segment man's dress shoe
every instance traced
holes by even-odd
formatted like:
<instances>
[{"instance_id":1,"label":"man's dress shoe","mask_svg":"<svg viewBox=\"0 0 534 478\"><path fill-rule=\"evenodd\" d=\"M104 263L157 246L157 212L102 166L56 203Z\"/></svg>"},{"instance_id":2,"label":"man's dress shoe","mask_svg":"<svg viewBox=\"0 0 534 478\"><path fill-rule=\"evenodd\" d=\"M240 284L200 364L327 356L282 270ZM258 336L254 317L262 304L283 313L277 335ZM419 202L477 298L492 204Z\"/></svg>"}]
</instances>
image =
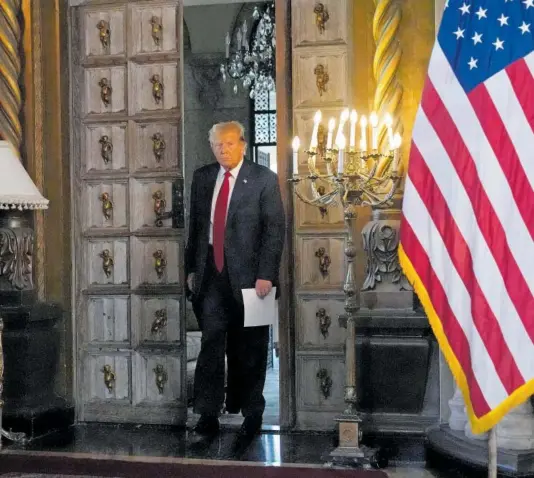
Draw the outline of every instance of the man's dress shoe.
<instances>
[{"instance_id":1,"label":"man's dress shoe","mask_svg":"<svg viewBox=\"0 0 534 478\"><path fill-rule=\"evenodd\" d=\"M246 438L252 438L261 432L262 421L262 417L253 416L245 417L244 421L238 433L241 437Z\"/></svg>"},{"instance_id":2,"label":"man's dress shoe","mask_svg":"<svg viewBox=\"0 0 534 478\"><path fill-rule=\"evenodd\" d=\"M189 437L189 441L191 445L196 446L202 446L209 445L219 432L220 428L219 421L216 417L211 417L201 416L197 424L193 429Z\"/></svg>"}]
</instances>

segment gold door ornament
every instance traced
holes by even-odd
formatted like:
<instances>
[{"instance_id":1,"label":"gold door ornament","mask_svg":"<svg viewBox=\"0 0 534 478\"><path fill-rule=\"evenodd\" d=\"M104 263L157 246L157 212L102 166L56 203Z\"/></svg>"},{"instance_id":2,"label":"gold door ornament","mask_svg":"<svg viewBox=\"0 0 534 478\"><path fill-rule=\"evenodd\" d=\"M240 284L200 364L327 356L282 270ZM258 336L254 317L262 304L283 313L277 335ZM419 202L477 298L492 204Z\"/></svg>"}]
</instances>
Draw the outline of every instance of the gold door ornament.
<instances>
[{"instance_id":1,"label":"gold door ornament","mask_svg":"<svg viewBox=\"0 0 534 478\"><path fill-rule=\"evenodd\" d=\"M111 367L111 365L105 364L101 370L103 374L103 377L104 383L109 392L112 393L114 389L115 381L116 378L114 373Z\"/></svg>"},{"instance_id":2,"label":"gold door ornament","mask_svg":"<svg viewBox=\"0 0 534 478\"><path fill-rule=\"evenodd\" d=\"M111 276L114 264L114 261L109 250L108 249L104 249L99 255L102 259L102 268L105 274L108 278Z\"/></svg>"},{"instance_id":3,"label":"gold door ornament","mask_svg":"<svg viewBox=\"0 0 534 478\"><path fill-rule=\"evenodd\" d=\"M320 331L324 339L328 338L329 332L329 328L331 324L331 319L329 315L327 315L326 310L323 308L319 308L316 313L316 316L319 320L319 325Z\"/></svg>"},{"instance_id":4,"label":"gold door ornament","mask_svg":"<svg viewBox=\"0 0 534 478\"><path fill-rule=\"evenodd\" d=\"M109 22L108 22L104 20L100 20L97 24L96 27L98 28L99 32L99 39L101 43L103 48L107 51L109 49L110 43L110 36L111 32Z\"/></svg>"},{"instance_id":5,"label":"gold door ornament","mask_svg":"<svg viewBox=\"0 0 534 478\"><path fill-rule=\"evenodd\" d=\"M163 135L159 132L157 132L152 135L151 139L153 144L153 153L155 158L158 163L162 160L166 148L166 144Z\"/></svg>"},{"instance_id":6,"label":"gold door ornament","mask_svg":"<svg viewBox=\"0 0 534 478\"><path fill-rule=\"evenodd\" d=\"M323 368L318 371L316 376L319 381L319 387L322 394L325 399L329 398L331 394L331 390L333 382L328 373L326 369Z\"/></svg>"},{"instance_id":7,"label":"gold door ornament","mask_svg":"<svg viewBox=\"0 0 534 478\"><path fill-rule=\"evenodd\" d=\"M320 247L315 253L315 255L319 260L319 268L321 273L324 279L329 274L329 270L328 270L331 264L331 260L329 255L326 253L326 249L324 247Z\"/></svg>"},{"instance_id":8,"label":"gold door ornament","mask_svg":"<svg viewBox=\"0 0 534 478\"><path fill-rule=\"evenodd\" d=\"M156 16L152 16L150 21L151 27L151 33L153 41L156 46L160 46L162 39L162 33L163 28L162 23L160 18Z\"/></svg>"},{"instance_id":9,"label":"gold door ornament","mask_svg":"<svg viewBox=\"0 0 534 478\"><path fill-rule=\"evenodd\" d=\"M101 99L105 107L109 106L111 102L112 88L109 84L109 80L108 79L104 77L105 78L101 78L98 84L99 85L101 89L100 93L101 97Z\"/></svg>"},{"instance_id":10,"label":"gold door ornament","mask_svg":"<svg viewBox=\"0 0 534 478\"><path fill-rule=\"evenodd\" d=\"M328 214L328 208L326 207L319 207L319 210L321 214L322 219L326 219L325 218ZM320 196L323 196L326 192L325 186L321 185L317 187L317 191Z\"/></svg>"},{"instance_id":11,"label":"gold door ornament","mask_svg":"<svg viewBox=\"0 0 534 478\"><path fill-rule=\"evenodd\" d=\"M113 210L113 204L110 198L109 192L105 192L100 195L100 199L102 203L102 210L105 220L107 220L111 219Z\"/></svg>"},{"instance_id":12,"label":"gold door ornament","mask_svg":"<svg viewBox=\"0 0 534 478\"><path fill-rule=\"evenodd\" d=\"M167 313L166 309L160 309L155 311L155 318L152 324L151 329L151 333L154 334L161 332L167 325Z\"/></svg>"},{"instance_id":13,"label":"gold door ornament","mask_svg":"<svg viewBox=\"0 0 534 478\"><path fill-rule=\"evenodd\" d=\"M161 364L157 364L153 371L155 375L155 379L156 385L160 394L163 394L164 390L164 387L168 380L168 378L167 373L164 368Z\"/></svg>"},{"instance_id":14,"label":"gold door ornament","mask_svg":"<svg viewBox=\"0 0 534 478\"><path fill-rule=\"evenodd\" d=\"M163 84L160 80L160 76L158 74L154 74L150 79L150 81L152 84L152 95L154 99L155 103L159 105L163 98L164 89L164 85Z\"/></svg>"},{"instance_id":15,"label":"gold door ornament","mask_svg":"<svg viewBox=\"0 0 534 478\"><path fill-rule=\"evenodd\" d=\"M326 86L329 81L329 75L324 65L318 63L314 69L314 73L316 77L316 84L320 97L326 92Z\"/></svg>"},{"instance_id":16,"label":"gold door ornament","mask_svg":"<svg viewBox=\"0 0 534 478\"><path fill-rule=\"evenodd\" d=\"M156 227L162 227L163 223L162 218L164 214L166 206L166 202L164 198L161 190L157 190L157 191L153 193L152 197L154 201L154 212L156 216L155 223Z\"/></svg>"},{"instance_id":17,"label":"gold door ornament","mask_svg":"<svg viewBox=\"0 0 534 478\"><path fill-rule=\"evenodd\" d=\"M113 147L112 143L107 135L103 135L99 140L99 144L101 145L101 156L103 160L106 165L110 163L112 160Z\"/></svg>"},{"instance_id":18,"label":"gold door ornament","mask_svg":"<svg viewBox=\"0 0 534 478\"><path fill-rule=\"evenodd\" d=\"M154 268L157 274L158 278L162 278L166 268L167 264L167 262L164 256L164 254L162 250L158 249L153 254L154 260L155 258L154 264Z\"/></svg>"},{"instance_id":19,"label":"gold door ornament","mask_svg":"<svg viewBox=\"0 0 534 478\"><path fill-rule=\"evenodd\" d=\"M317 3L314 8L315 22L320 34L323 34L325 30L326 24L330 17L327 9L323 3Z\"/></svg>"}]
</instances>

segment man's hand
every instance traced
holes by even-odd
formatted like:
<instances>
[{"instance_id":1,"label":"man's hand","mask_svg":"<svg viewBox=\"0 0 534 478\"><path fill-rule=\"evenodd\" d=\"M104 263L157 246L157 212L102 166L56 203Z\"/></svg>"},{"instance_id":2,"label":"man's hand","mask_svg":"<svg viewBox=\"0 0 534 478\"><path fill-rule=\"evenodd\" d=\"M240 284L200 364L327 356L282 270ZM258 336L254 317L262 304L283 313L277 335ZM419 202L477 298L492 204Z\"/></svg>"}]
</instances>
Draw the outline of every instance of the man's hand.
<instances>
[{"instance_id":1,"label":"man's hand","mask_svg":"<svg viewBox=\"0 0 534 478\"><path fill-rule=\"evenodd\" d=\"M187 278L187 285L192 294L193 293L195 284L195 280L196 276L195 273L190 273Z\"/></svg>"},{"instance_id":2,"label":"man's hand","mask_svg":"<svg viewBox=\"0 0 534 478\"><path fill-rule=\"evenodd\" d=\"M262 298L269 294L272 288L272 282L267 280L257 279L255 286L256 294L257 292L258 297Z\"/></svg>"}]
</instances>

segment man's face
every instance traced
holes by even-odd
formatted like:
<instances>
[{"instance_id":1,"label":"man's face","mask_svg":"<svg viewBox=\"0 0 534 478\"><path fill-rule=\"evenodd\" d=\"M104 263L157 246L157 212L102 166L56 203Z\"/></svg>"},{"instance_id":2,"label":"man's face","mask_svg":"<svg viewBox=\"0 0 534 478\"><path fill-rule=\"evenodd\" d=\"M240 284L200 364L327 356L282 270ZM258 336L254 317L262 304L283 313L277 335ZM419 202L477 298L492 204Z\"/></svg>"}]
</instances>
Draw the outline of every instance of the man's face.
<instances>
[{"instance_id":1,"label":"man's face","mask_svg":"<svg viewBox=\"0 0 534 478\"><path fill-rule=\"evenodd\" d=\"M219 131L211 145L213 152L219 164L226 169L230 170L236 167L244 157L245 149L245 142L240 139L240 135L238 131L233 129Z\"/></svg>"}]
</instances>

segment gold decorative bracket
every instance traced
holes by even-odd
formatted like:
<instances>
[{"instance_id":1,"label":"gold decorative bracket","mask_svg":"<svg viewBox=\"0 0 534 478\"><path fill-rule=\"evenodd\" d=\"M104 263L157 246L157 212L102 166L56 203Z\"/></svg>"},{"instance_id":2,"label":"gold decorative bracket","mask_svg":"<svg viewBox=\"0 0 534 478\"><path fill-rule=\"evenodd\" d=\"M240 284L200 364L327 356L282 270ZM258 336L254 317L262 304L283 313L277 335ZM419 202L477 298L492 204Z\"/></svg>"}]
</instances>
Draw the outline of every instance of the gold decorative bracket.
<instances>
[{"instance_id":1,"label":"gold decorative bracket","mask_svg":"<svg viewBox=\"0 0 534 478\"><path fill-rule=\"evenodd\" d=\"M114 264L114 261L109 250L108 249L104 249L99 255L102 259L102 268L105 274L108 278L111 276Z\"/></svg>"},{"instance_id":2,"label":"gold decorative bracket","mask_svg":"<svg viewBox=\"0 0 534 478\"><path fill-rule=\"evenodd\" d=\"M327 369L321 368L317 373L317 379L320 381L319 386L322 394L325 399L329 398L331 394L331 390L333 382L328 373Z\"/></svg>"},{"instance_id":3,"label":"gold decorative bracket","mask_svg":"<svg viewBox=\"0 0 534 478\"><path fill-rule=\"evenodd\" d=\"M153 371L155 375L155 379L156 385L160 394L164 394L164 387L168 380L168 376L166 371L162 365L161 364L157 364Z\"/></svg>"},{"instance_id":4,"label":"gold decorative bracket","mask_svg":"<svg viewBox=\"0 0 534 478\"><path fill-rule=\"evenodd\" d=\"M318 2L315 6L314 9L315 18L315 22L320 34L324 34L326 27L326 22L330 19L328 10L323 3Z\"/></svg>"},{"instance_id":5,"label":"gold decorative bracket","mask_svg":"<svg viewBox=\"0 0 534 478\"><path fill-rule=\"evenodd\" d=\"M112 157L113 147L112 143L107 135L103 135L99 140L99 144L101 145L101 153L100 153L103 160L106 165L110 163L112 161Z\"/></svg>"},{"instance_id":6,"label":"gold decorative bracket","mask_svg":"<svg viewBox=\"0 0 534 478\"><path fill-rule=\"evenodd\" d=\"M166 148L166 144L163 135L159 132L157 132L152 135L151 139L153 144L153 153L155 158L158 163L162 160Z\"/></svg>"},{"instance_id":7,"label":"gold decorative bracket","mask_svg":"<svg viewBox=\"0 0 534 478\"><path fill-rule=\"evenodd\" d=\"M116 376L111 367L111 365L107 364L105 364L101 370L103 374L103 377L104 383L109 392L112 393L114 389Z\"/></svg>"},{"instance_id":8,"label":"gold decorative bracket","mask_svg":"<svg viewBox=\"0 0 534 478\"><path fill-rule=\"evenodd\" d=\"M320 206L319 209L323 221L328 214L328 208L323 206ZM324 196L326 192L325 186L321 185L317 187L317 192L320 196Z\"/></svg>"},{"instance_id":9,"label":"gold decorative bracket","mask_svg":"<svg viewBox=\"0 0 534 478\"><path fill-rule=\"evenodd\" d=\"M152 324L151 329L151 333L154 334L161 332L167 325L167 313L166 309L160 309L155 311L155 318Z\"/></svg>"},{"instance_id":10,"label":"gold decorative bracket","mask_svg":"<svg viewBox=\"0 0 534 478\"><path fill-rule=\"evenodd\" d=\"M328 338L329 332L329 328L331 324L331 319L329 315L327 315L326 310L323 308L319 308L316 313L316 316L319 320L319 325L320 331L324 339Z\"/></svg>"},{"instance_id":11,"label":"gold decorative bracket","mask_svg":"<svg viewBox=\"0 0 534 478\"><path fill-rule=\"evenodd\" d=\"M111 31L110 26L108 22L104 20L100 20L96 26L99 31L99 39L103 48L107 52L110 46L110 39Z\"/></svg>"},{"instance_id":12,"label":"gold decorative bracket","mask_svg":"<svg viewBox=\"0 0 534 478\"><path fill-rule=\"evenodd\" d=\"M163 98L164 88L164 86L160 79L160 77L158 74L154 74L150 79L150 81L152 84L152 95L156 104L160 104Z\"/></svg>"},{"instance_id":13,"label":"gold decorative bracket","mask_svg":"<svg viewBox=\"0 0 534 478\"><path fill-rule=\"evenodd\" d=\"M154 260L155 258L154 264L154 268L157 274L158 278L162 278L164 274L167 264L163 251L160 248L153 253Z\"/></svg>"},{"instance_id":14,"label":"gold decorative bracket","mask_svg":"<svg viewBox=\"0 0 534 478\"><path fill-rule=\"evenodd\" d=\"M151 27L151 33L153 41L156 46L160 46L161 45L163 29L162 23L160 18L156 16L152 16L150 21Z\"/></svg>"},{"instance_id":15,"label":"gold decorative bracket","mask_svg":"<svg viewBox=\"0 0 534 478\"><path fill-rule=\"evenodd\" d=\"M113 210L113 204L110 198L110 194L107 192L105 192L100 195L100 199L102 203L102 210L105 220L107 220L111 219Z\"/></svg>"},{"instance_id":16,"label":"gold decorative bracket","mask_svg":"<svg viewBox=\"0 0 534 478\"><path fill-rule=\"evenodd\" d=\"M319 260L319 268L323 278L327 277L329 273L329 268L331 264L331 260L329 255L326 253L326 249L324 247L320 247L315 253L315 255Z\"/></svg>"},{"instance_id":17,"label":"gold decorative bracket","mask_svg":"<svg viewBox=\"0 0 534 478\"><path fill-rule=\"evenodd\" d=\"M98 84L99 85L101 89L100 93L101 97L101 99L105 107L109 106L111 102L112 88L109 84L109 80L108 79L104 77L105 78L101 78Z\"/></svg>"},{"instance_id":18,"label":"gold decorative bracket","mask_svg":"<svg viewBox=\"0 0 534 478\"><path fill-rule=\"evenodd\" d=\"M156 216L155 223L156 227L163 227L163 219L165 218L165 214L166 202L163 196L163 192L161 190L157 190L157 191L153 193L152 197L154 201L154 212Z\"/></svg>"},{"instance_id":19,"label":"gold decorative bracket","mask_svg":"<svg viewBox=\"0 0 534 478\"><path fill-rule=\"evenodd\" d=\"M320 96L327 92L326 87L329 81L329 75L327 71L325 66L321 64L317 64L314 69L314 73L316 77L316 85Z\"/></svg>"}]
</instances>

